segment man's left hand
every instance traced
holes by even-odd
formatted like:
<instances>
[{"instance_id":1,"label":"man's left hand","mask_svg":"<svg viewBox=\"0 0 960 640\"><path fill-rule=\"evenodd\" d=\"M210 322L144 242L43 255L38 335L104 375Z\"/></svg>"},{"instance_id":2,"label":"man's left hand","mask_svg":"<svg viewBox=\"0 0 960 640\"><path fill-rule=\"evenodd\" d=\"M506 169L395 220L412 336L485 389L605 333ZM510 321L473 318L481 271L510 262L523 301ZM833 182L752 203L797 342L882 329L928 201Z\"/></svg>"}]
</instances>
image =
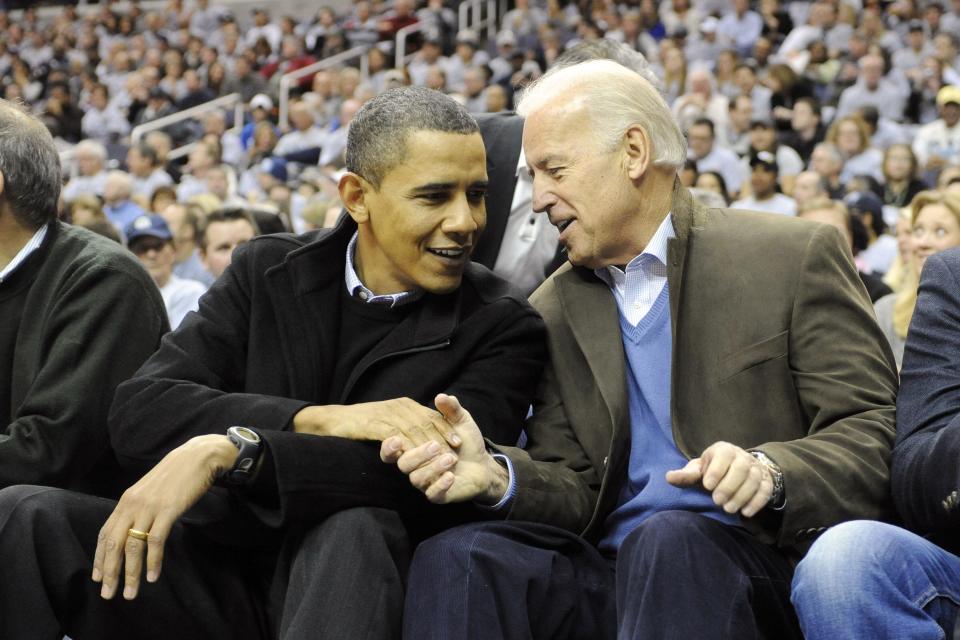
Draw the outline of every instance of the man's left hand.
<instances>
[{"instance_id":1,"label":"man's left hand","mask_svg":"<svg viewBox=\"0 0 960 640\"><path fill-rule=\"evenodd\" d=\"M120 571L123 566L123 597L129 601L137 597L146 552L146 577L148 582L156 582L160 575L165 543L175 521L208 491L220 473L231 468L239 452L226 436L206 435L196 437L170 452L138 482L125 491L116 507L100 531L95 552L92 579L101 583L101 598L112 599L118 587ZM130 529L148 534L146 541L130 535Z\"/></svg>"},{"instance_id":2,"label":"man's left hand","mask_svg":"<svg viewBox=\"0 0 960 640\"><path fill-rule=\"evenodd\" d=\"M770 470L746 450L726 442L717 442L706 449L699 458L691 459L684 468L667 472L666 478L669 483L681 487L691 487L699 484L711 493L713 501L726 512L732 514L739 512L745 517L752 517L767 505L772 495L774 483Z\"/></svg>"}]
</instances>

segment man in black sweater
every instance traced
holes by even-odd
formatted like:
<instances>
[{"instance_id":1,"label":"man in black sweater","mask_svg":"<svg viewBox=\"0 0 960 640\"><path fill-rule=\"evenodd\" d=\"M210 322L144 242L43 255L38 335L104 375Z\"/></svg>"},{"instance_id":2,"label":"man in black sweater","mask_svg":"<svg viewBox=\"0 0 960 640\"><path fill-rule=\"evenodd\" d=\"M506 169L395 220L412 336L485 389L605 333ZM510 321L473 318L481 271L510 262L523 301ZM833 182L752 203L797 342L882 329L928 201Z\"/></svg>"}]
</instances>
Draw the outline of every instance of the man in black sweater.
<instances>
[{"instance_id":1,"label":"man in black sweater","mask_svg":"<svg viewBox=\"0 0 960 640\"><path fill-rule=\"evenodd\" d=\"M452 465L486 446L480 438L460 440L445 419L457 398L471 410L491 442L516 442L546 355L542 322L522 296L469 258L485 222L486 177L484 147L475 121L448 96L413 86L388 92L367 103L351 124L340 194L349 215L332 231L258 237L236 251L232 264L138 374L118 390L111 414L111 440L124 467L149 471L116 502L28 486L0 492L0 563L19 583L0 586L0 638L80 638L385 638L398 636L405 576L413 546L428 534L486 513L480 505L433 506L393 467L380 463L379 443L392 435L451 452Z\"/></svg>"},{"instance_id":2,"label":"man in black sweater","mask_svg":"<svg viewBox=\"0 0 960 640\"><path fill-rule=\"evenodd\" d=\"M0 428L0 487L28 483L63 487L104 495L118 495L117 468L109 448L106 414L117 385L132 375L156 349L167 326L162 300L154 285L138 262L117 244L93 233L57 222L57 205L61 184L59 158L52 139L44 125L8 102L0 99Z\"/></svg>"}]
</instances>

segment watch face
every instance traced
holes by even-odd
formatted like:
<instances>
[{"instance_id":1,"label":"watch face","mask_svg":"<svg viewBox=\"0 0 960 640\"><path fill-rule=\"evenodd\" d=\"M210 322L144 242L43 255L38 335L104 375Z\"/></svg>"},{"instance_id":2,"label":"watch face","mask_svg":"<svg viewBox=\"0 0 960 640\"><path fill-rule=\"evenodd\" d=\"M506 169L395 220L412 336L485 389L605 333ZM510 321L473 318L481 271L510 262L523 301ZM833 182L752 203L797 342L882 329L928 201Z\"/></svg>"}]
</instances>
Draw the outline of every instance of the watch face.
<instances>
[{"instance_id":1,"label":"watch face","mask_svg":"<svg viewBox=\"0 0 960 640\"><path fill-rule=\"evenodd\" d=\"M259 434L248 428L240 426L235 426L230 428L236 436L244 440L255 443L259 443L260 439Z\"/></svg>"}]
</instances>

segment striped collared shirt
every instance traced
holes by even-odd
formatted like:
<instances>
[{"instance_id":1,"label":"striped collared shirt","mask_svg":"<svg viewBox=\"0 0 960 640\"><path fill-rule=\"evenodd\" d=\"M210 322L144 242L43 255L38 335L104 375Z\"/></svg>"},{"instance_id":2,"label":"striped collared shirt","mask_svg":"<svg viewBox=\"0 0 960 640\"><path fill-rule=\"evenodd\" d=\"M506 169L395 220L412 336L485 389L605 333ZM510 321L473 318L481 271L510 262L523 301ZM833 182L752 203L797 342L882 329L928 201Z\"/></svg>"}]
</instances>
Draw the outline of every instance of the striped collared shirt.
<instances>
[{"instance_id":1,"label":"striped collared shirt","mask_svg":"<svg viewBox=\"0 0 960 640\"><path fill-rule=\"evenodd\" d=\"M46 236L48 229L48 225L43 225L23 247L7 266L0 271L0 283L2 283L35 251L41 246Z\"/></svg>"},{"instance_id":2,"label":"striped collared shirt","mask_svg":"<svg viewBox=\"0 0 960 640\"><path fill-rule=\"evenodd\" d=\"M377 304L383 304L393 307L412 302L420 298L423 294L422 290L418 290L379 295L375 294L362 283L356 272L354 261L355 250L358 238L358 232L355 232L348 245L346 253L345 272L345 281L347 290L350 294L366 303Z\"/></svg>"},{"instance_id":3,"label":"striped collared shirt","mask_svg":"<svg viewBox=\"0 0 960 640\"><path fill-rule=\"evenodd\" d=\"M667 283L667 253L668 241L676 235L669 212L642 252L628 263L624 271L614 265L599 269L594 272L611 288L620 311L631 325L636 326L650 310Z\"/></svg>"}]
</instances>

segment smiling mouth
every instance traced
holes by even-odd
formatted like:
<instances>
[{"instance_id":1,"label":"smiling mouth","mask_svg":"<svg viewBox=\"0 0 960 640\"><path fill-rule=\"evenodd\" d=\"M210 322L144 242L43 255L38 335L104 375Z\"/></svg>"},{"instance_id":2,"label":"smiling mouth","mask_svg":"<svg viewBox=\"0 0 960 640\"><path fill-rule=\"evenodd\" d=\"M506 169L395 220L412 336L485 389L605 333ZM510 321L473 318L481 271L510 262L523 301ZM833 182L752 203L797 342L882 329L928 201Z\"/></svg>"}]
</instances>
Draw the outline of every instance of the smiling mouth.
<instances>
[{"instance_id":1,"label":"smiling mouth","mask_svg":"<svg viewBox=\"0 0 960 640\"><path fill-rule=\"evenodd\" d=\"M434 248L428 248L427 251L439 257L451 260L458 260L464 258L468 253L468 248L464 248L446 248L442 249Z\"/></svg>"},{"instance_id":2,"label":"smiling mouth","mask_svg":"<svg viewBox=\"0 0 960 640\"><path fill-rule=\"evenodd\" d=\"M561 233L575 221L572 218L559 222L556 226L560 233Z\"/></svg>"}]
</instances>

